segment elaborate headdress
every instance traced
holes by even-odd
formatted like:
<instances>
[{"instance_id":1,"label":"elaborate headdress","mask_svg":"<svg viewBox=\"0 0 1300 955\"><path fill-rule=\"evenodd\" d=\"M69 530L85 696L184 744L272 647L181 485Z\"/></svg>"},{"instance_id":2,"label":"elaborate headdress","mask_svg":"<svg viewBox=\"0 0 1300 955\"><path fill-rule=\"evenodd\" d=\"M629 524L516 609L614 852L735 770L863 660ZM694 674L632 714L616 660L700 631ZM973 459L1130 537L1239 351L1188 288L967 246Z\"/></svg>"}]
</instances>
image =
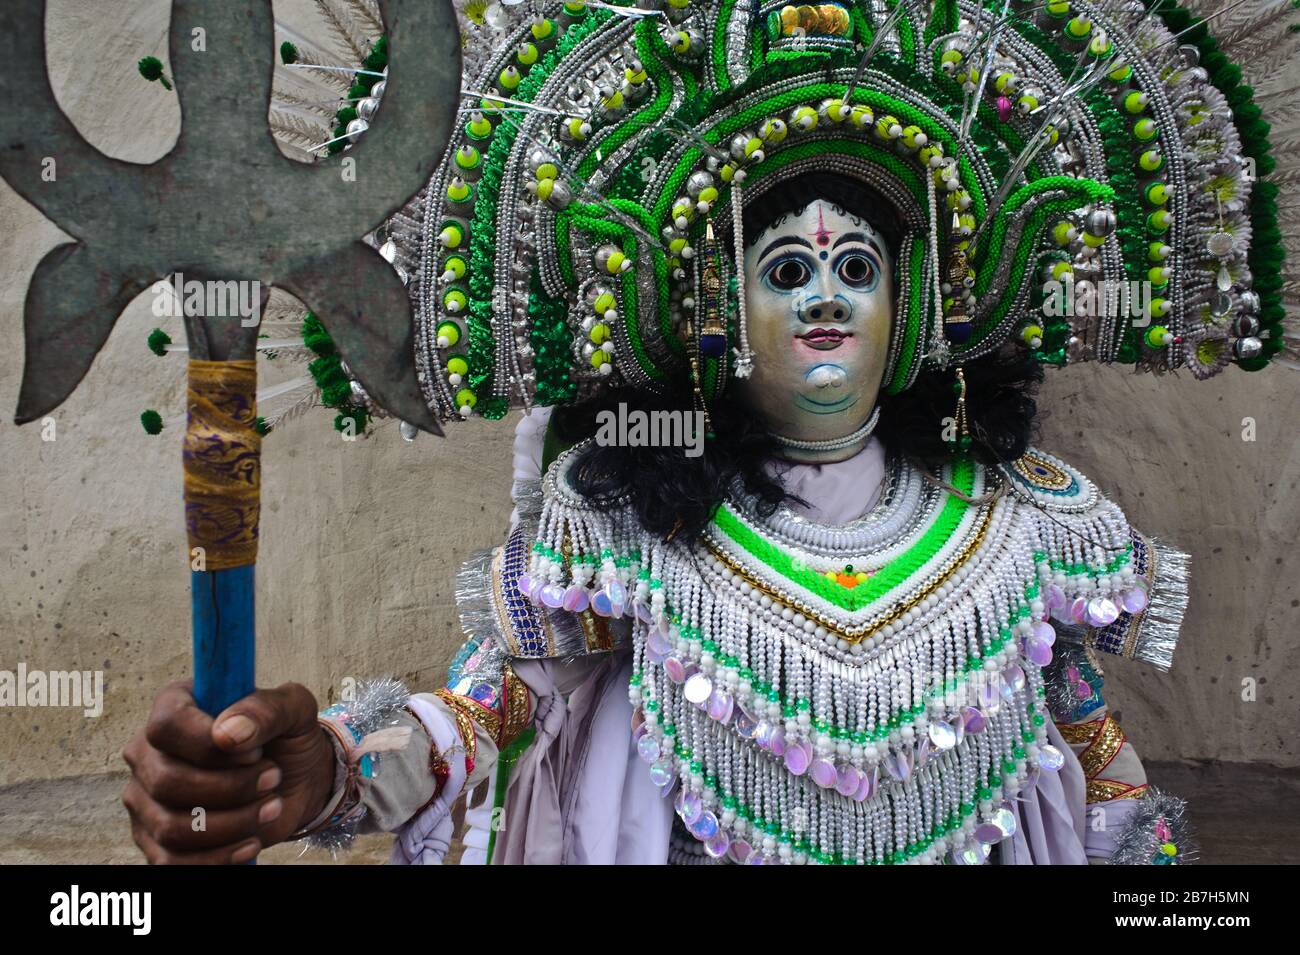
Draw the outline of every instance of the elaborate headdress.
<instances>
[{"instance_id":1,"label":"elaborate headdress","mask_svg":"<svg viewBox=\"0 0 1300 955\"><path fill-rule=\"evenodd\" d=\"M380 237L417 304L416 362L426 398L440 418L501 417L511 406L569 402L615 382L655 390L690 369L707 399L748 368L742 290L736 290L742 204L808 170L830 170L869 185L892 206L903 231L898 252L897 317L885 387L897 393L926 368L957 366L1015 342L1048 365L1090 360L1210 377L1231 362L1255 371L1285 352L1283 252L1268 122L1255 100L1284 92L1275 70L1300 20L1292 0L1231 2L1204 21L1169 0L936 0L849 0L797 5L765 0L618 0L611 2L458 4L479 24L467 26L463 116L438 175ZM363 134L384 89L370 76L332 149ZM1253 91L1213 37L1216 32L1251 61L1270 88Z\"/></svg>"}]
</instances>

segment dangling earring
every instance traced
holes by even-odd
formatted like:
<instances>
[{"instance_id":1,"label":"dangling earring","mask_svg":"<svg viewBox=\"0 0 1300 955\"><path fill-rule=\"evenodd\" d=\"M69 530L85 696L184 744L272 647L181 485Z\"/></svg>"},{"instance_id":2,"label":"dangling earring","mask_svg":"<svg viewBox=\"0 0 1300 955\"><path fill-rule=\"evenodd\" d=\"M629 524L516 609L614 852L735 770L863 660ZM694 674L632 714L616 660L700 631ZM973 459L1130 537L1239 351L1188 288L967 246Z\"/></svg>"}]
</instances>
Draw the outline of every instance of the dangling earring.
<instances>
[{"instance_id":1,"label":"dangling earring","mask_svg":"<svg viewBox=\"0 0 1300 955\"><path fill-rule=\"evenodd\" d=\"M703 299L697 299L703 307L703 318L698 340L700 355L711 358L723 358L726 352L725 299L721 255L711 219L706 222L706 235L702 258L702 273L700 279L700 292Z\"/></svg>"},{"instance_id":2,"label":"dangling earring","mask_svg":"<svg viewBox=\"0 0 1300 955\"><path fill-rule=\"evenodd\" d=\"M736 378L745 379L753 373L753 357L748 340L743 227L743 198L740 183L734 183L732 187L732 213L734 264L737 300L736 305L738 347L735 351L736 358L733 373Z\"/></svg>"},{"instance_id":3,"label":"dangling earring","mask_svg":"<svg viewBox=\"0 0 1300 955\"><path fill-rule=\"evenodd\" d=\"M694 316L689 320L688 337L691 343L690 358L694 408L702 416L706 437L712 433L711 422L702 389L702 359L723 357L726 351L725 300L717 240L711 219L706 221L706 233L702 251L695 259Z\"/></svg>"},{"instance_id":4,"label":"dangling earring","mask_svg":"<svg viewBox=\"0 0 1300 955\"><path fill-rule=\"evenodd\" d=\"M954 212L951 239L953 246L950 253L946 281L941 291L950 298L945 304L944 335L949 342L962 345L970 339L973 329L967 309L969 263L965 251L957 242L957 236L960 225L958 214Z\"/></svg>"},{"instance_id":5,"label":"dangling earring","mask_svg":"<svg viewBox=\"0 0 1300 955\"><path fill-rule=\"evenodd\" d=\"M963 366L957 366L955 370L956 378L954 389L957 394L956 410L954 423L956 432L950 448L952 452L969 450L973 443L969 431L967 412L967 384L965 380Z\"/></svg>"}]
</instances>

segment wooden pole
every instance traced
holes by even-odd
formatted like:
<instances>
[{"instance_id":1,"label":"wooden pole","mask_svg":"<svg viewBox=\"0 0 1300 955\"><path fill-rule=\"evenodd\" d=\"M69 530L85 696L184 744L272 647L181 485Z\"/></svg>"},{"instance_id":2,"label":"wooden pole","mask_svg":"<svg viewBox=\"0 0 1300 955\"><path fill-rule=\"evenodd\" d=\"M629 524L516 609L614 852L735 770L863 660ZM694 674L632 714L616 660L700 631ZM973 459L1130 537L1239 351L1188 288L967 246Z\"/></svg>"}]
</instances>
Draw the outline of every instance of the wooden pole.
<instances>
[{"instance_id":1,"label":"wooden pole","mask_svg":"<svg viewBox=\"0 0 1300 955\"><path fill-rule=\"evenodd\" d=\"M256 435L256 347L258 324L270 290L262 288L256 316L211 316L203 314L203 304L186 302L185 316L190 362L184 454L186 524L190 544L192 628L195 699L203 710L214 716L255 689L255 567L260 497L260 435Z\"/></svg>"}]
</instances>

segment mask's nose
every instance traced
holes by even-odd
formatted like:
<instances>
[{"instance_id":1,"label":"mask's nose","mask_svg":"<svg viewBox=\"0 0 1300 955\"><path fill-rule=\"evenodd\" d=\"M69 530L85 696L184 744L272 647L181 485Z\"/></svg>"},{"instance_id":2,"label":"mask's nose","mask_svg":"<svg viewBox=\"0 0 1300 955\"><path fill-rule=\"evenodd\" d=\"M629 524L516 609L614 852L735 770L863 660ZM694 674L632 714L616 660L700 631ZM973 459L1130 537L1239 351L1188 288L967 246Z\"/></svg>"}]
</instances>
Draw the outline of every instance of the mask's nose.
<instances>
[{"instance_id":1,"label":"mask's nose","mask_svg":"<svg viewBox=\"0 0 1300 955\"><path fill-rule=\"evenodd\" d=\"M851 308L848 303L838 298L830 298L820 295L812 295L802 306L799 313L800 320L807 324L830 323L845 323L851 318Z\"/></svg>"}]
</instances>

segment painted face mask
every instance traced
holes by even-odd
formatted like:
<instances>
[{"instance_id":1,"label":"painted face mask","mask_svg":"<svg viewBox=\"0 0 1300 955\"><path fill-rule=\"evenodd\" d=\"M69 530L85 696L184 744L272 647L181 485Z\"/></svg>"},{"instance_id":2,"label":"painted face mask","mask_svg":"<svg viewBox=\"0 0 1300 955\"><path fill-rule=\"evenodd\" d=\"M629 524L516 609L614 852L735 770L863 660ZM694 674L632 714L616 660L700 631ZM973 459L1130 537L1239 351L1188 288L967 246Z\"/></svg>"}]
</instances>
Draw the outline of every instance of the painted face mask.
<instances>
[{"instance_id":1,"label":"painted face mask","mask_svg":"<svg viewBox=\"0 0 1300 955\"><path fill-rule=\"evenodd\" d=\"M885 367L893 315L893 261L885 242L869 223L819 199L798 214L786 217L760 233L745 250L746 290L750 343L756 358L752 376L743 382L743 398L776 434L800 440L824 440L844 436L862 425L872 413Z\"/></svg>"}]
</instances>

